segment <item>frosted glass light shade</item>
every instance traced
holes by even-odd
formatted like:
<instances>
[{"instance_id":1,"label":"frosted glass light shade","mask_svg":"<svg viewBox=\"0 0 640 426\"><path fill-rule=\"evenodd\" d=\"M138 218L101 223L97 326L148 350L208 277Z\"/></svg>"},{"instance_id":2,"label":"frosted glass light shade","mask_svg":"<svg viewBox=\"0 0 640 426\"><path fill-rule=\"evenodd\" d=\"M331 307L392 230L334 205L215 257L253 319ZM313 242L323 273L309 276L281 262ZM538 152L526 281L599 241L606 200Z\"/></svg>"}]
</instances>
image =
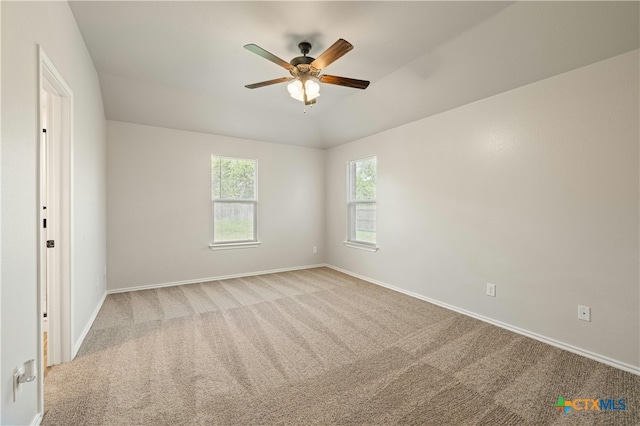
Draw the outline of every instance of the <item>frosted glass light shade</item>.
<instances>
[{"instance_id":1,"label":"frosted glass light shade","mask_svg":"<svg viewBox=\"0 0 640 426\"><path fill-rule=\"evenodd\" d=\"M303 101L303 89L301 81L297 80L296 80L289 84L288 85L288 91L291 96L295 99L302 101Z\"/></svg>"},{"instance_id":2,"label":"frosted glass light shade","mask_svg":"<svg viewBox=\"0 0 640 426\"><path fill-rule=\"evenodd\" d=\"M307 101L309 101L316 98L320 95L319 92L320 87L318 83L310 79L305 82L304 87L300 80L296 80L287 85L287 89L289 93L294 99L304 102L304 93L306 92L307 97Z\"/></svg>"},{"instance_id":3,"label":"frosted glass light shade","mask_svg":"<svg viewBox=\"0 0 640 426\"><path fill-rule=\"evenodd\" d=\"M320 87L319 84L312 80L307 80L305 84L305 87L308 99L312 99L318 96L319 96L319 91Z\"/></svg>"}]
</instances>

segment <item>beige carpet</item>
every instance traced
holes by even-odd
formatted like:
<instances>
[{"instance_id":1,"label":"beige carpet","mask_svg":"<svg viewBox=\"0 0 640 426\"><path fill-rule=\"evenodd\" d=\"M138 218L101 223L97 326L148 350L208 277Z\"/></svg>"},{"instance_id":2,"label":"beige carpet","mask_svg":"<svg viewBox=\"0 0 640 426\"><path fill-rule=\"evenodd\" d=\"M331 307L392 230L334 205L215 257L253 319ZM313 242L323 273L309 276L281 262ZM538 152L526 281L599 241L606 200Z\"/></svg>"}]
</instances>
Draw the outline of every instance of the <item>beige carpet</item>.
<instances>
[{"instance_id":1,"label":"beige carpet","mask_svg":"<svg viewBox=\"0 0 640 426\"><path fill-rule=\"evenodd\" d=\"M372 424L481 425L601 424L640 425L640 377L624 372L430 304L324 268L109 295L74 362L53 367L45 381L45 425L153 425ZM626 411L571 411L564 415L554 407L560 395L566 399L626 398Z\"/></svg>"}]
</instances>

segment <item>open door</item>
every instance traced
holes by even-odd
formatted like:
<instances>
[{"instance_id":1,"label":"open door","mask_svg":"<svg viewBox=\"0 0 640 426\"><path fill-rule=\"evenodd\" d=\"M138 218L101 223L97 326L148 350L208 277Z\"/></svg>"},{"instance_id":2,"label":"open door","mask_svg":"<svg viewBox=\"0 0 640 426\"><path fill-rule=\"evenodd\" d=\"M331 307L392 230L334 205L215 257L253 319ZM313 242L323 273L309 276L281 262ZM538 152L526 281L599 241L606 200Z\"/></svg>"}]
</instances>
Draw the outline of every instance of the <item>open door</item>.
<instances>
[{"instance_id":1,"label":"open door","mask_svg":"<svg viewBox=\"0 0 640 426\"><path fill-rule=\"evenodd\" d=\"M72 202L72 126L73 96L71 90L43 50L39 47L39 124L38 131L40 144L39 149L40 166L39 183L40 216L38 224L39 242L39 286L38 299L39 325L38 336L40 360L39 384L40 388L40 410L44 412L43 390L44 370L47 366L70 361L72 356L71 301L71 289L72 229L71 224Z\"/></svg>"}]
</instances>

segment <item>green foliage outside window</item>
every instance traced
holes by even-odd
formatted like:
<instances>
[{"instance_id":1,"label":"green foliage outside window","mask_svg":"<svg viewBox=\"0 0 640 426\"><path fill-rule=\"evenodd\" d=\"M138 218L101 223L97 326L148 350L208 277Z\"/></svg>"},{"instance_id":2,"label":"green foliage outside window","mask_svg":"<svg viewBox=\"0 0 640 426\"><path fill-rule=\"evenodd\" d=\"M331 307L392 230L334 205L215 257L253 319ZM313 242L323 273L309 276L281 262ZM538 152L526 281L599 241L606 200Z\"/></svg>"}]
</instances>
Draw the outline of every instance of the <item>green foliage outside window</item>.
<instances>
[{"instance_id":1,"label":"green foliage outside window","mask_svg":"<svg viewBox=\"0 0 640 426\"><path fill-rule=\"evenodd\" d=\"M256 231L257 193L256 188L257 160L240 159L211 156L211 178L212 190L211 195L213 203L213 243L225 243L255 241L257 237Z\"/></svg>"},{"instance_id":2,"label":"green foliage outside window","mask_svg":"<svg viewBox=\"0 0 640 426\"><path fill-rule=\"evenodd\" d=\"M376 200L376 158L372 158L370 159L354 162L353 167L354 167L355 189L354 200Z\"/></svg>"},{"instance_id":3,"label":"green foliage outside window","mask_svg":"<svg viewBox=\"0 0 640 426\"><path fill-rule=\"evenodd\" d=\"M348 204L348 240L354 242L372 245L376 245L376 238L377 206L376 202L377 170L377 160L375 156L367 159L352 161L349 164L348 182L350 189Z\"/></svg>"},{"instance_id":4,"label":"green foliage outside window","mask_svg":"<svg viewBox=\"0 0 640 426\"><path fill-rule=\"evenodd\" d=\"M256 162L252 160L237 159L213 156L212 159L212 199L228 199L251 200L255 199L255 168Z\"/></svg>"}]
</instances>

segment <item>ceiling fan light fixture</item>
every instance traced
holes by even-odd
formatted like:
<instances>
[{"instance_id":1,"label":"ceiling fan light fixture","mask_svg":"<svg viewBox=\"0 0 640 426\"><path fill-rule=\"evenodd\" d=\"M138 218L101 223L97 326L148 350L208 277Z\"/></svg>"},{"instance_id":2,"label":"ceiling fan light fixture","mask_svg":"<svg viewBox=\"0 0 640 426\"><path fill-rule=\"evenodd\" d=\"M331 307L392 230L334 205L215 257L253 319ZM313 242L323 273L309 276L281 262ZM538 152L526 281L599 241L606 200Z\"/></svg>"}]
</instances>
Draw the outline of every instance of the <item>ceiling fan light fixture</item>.
<instances>
[{"instance_id":1,"label":"ceiling fan light fixture","mask_svg":"<svg viewBox=\"0 0 640 426\"><path fill-rule=\"evenodd\" d=\"M307 102L308 102L320 96L319 91L320 87L319 84L311 79L306 80L303 85L302 80L297 79L292 82L288 84L287 89L292 98L305 103L304 97L306 91Z\"/></svg>"}]
</instances>

